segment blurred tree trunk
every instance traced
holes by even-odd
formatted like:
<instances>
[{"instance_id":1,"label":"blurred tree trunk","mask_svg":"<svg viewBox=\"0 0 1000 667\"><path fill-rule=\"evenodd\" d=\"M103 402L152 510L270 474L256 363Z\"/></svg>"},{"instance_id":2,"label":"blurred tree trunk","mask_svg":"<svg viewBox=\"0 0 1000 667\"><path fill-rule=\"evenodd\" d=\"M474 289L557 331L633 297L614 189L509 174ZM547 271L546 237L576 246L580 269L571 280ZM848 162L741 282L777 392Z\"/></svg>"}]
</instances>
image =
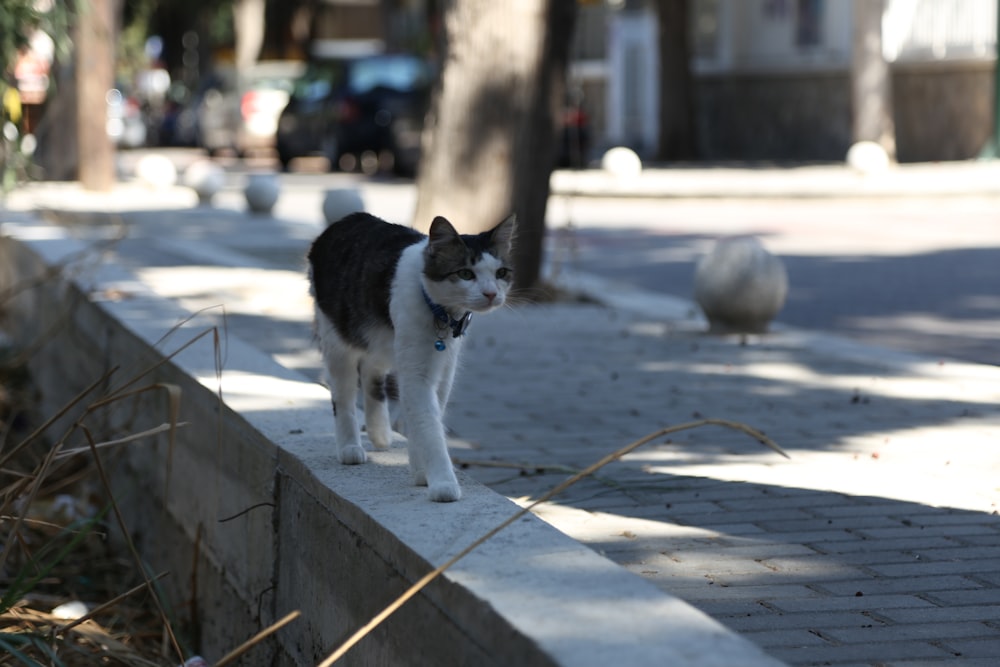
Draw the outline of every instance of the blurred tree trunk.
<instances>
[{"instance_id":1,"label":"blurred tree trunk","mask_svg":"<svg viewBox=\"0 0 1000 667\"><path fill-rule=\"evenodd\" d=\"M518 288L533 288L540 279L550 174L555 164L557 115L563 104L566 66L576 13L576 0L453 0L445 8L447 54L441 80L428 115L423 141L423 157L417 181L418 199L414 225L425 230L435 215L444 215L466 234L489 229L513 211L519 217L514 271Z\"/></svg>"},{"instance_id":2,"label":"blurred tree trunk","mask_svg":"<svg viewBox=\"0 0 1000 667\"><path fill-rule=\"evenodd\" d=\"M71 64L61 63L57 58L49 75L54 78L56 95L50 93L45 103L40 121L34 133L37 140L37 149L33 157L34 164L40 169L40 179L51 181L65 181L74 180L78 177L79 147L77 136L77 116L78 110L75 68Z\"/></svg>"},{"instance_id":3,"label":"blurred tree trunk","mask_svg":"<svg viewBox=\"0 0 1000 667\"><path fill-rule=\"evenodd\" d=\"M882 20L885 0L853 0L854 27L851 78L853 106L852 131L852 142L872 141L881 145L891 159L895 159L896 150L894 121L892 113L891 75L888 64L884 57L882 42Z\"/></svg>"},{"instance_id":4,"label":"blurred tree trunk","mask_svg":"<svg viewBox=\"0 0 1000 667\"><path fill-rule=\"evenodd\" d=\"M78 130L79 160L78 178L85 189L104 191L111 190L115 181L114 158L114 147L107 133L107 106L106 97L108 90L114 87L114 75L117 7L115 0L91 0L79 10L76 37L77 126Z\"/></svg>"},{"instance_id":5,"label":"blurred tree trunk","mask_svg":"<svg viewBox=\"0 0 1000 667\"><path fill-rule=\"evenodd\" d=\"M233 7L233 23L235 43L235 65L239 76L258 61L265 33L265 0L235 0Z\"/></svg>"},{"instance_id":6,"label":"blurred tree trunk","mask_svg":"<svg viewBox=\"0 0 1000 667\"><path fill-rule=\"evenodd\" d=\"M695 107L695 86L691 70L690 11L689 0L656 0L659 41L660 84L658 159L684 162L698 158Z\"/></svg>"}]
</instances>

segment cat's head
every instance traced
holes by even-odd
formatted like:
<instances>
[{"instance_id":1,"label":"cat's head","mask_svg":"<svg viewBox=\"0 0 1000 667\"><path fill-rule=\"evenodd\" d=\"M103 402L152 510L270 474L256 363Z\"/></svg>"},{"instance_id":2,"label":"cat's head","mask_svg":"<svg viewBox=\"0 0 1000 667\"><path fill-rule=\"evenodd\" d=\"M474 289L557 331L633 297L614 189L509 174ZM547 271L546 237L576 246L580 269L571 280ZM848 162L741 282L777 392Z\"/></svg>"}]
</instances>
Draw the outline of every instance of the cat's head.
<instances>
[{"instance_id":1,"label":"cat's head","mask_svg":"<svg viewBox=\"0 0 1000 667\"><path fill-rule=\"evenodd\" d=\"M511 264L511 250L516 223L515 216L511 215L489 231L474 235L459 234L448 220L438 215L431 223L428 242L424 252L424 282L428 294L433 301L452 311L488 312L503 305L513 282L513 270Z\"/></svg>"}]
</instances>

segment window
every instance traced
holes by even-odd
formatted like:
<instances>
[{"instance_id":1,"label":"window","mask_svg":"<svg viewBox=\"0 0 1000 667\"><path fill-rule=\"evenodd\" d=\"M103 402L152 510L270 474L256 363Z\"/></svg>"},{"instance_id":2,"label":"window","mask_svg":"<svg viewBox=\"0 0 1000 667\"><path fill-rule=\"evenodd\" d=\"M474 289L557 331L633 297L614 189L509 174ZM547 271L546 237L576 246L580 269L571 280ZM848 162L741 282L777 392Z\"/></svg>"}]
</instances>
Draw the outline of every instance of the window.
<instances>
[{"instance_id":1,"label":"window","mask_svg":"<svg viewBox=\"0 0 1000 667\"><path fill-rule=\"evenodd\" d=\"M795 44L799 47L813 47L822 45L822 29L824 9L824 0L797 0Z\"/></svg>"}]
</instances>

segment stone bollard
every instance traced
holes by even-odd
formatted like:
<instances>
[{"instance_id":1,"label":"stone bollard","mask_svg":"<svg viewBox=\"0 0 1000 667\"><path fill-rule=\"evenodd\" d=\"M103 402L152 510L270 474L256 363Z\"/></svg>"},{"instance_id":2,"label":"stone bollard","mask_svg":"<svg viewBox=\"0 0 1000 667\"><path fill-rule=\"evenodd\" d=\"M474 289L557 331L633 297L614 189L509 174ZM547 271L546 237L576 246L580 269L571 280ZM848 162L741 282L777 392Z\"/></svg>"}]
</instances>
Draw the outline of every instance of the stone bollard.
<instances>
[{"instance_id":1,"label":"stone bollard","mask_svg":"<svg viewBox=\"0 0 1000 667\"><path fill-rule=\"evenodd\" d=\"M212 199L225 184L225 173L219 165L209 160L196 160L184 172L183 184L195 191L199 198L199 202L206 205L211 203Z\"/></svg>"},{"instance_id":2,"label":"stone bollard","mask_svg":"<svg viewBox=\"0 0 1000 667\"><path fill-rule=\"evenodd\" d=\"M757 238L750 236L737 236L718 240L713 249L697 263L694 279L694 297L708 319L711 333L763 333L785 303L788 287L788 278L783 262L766 250Z\"/></svg>"},{"instance_id":3,"label":"stone bollard","mask_svg":"<svg viewBox=\"0 0 1000 667\"><path fill-rule=\"evenodd\" d=\"M136 168L136 176L143 183L152 189L165 189L174 186L177 181L177 170L173 163L164 156L156 154L148 154L139 159Z\"/></svg>"},{"instance_id":4,"label":"stone bollard","mask_svg":"<svg viewBox=\"0 0 1000 667\"><path fill-rule=\"evenodd\" d=\"M864 175L880 174L889 170L891 161L885 149L878 143L871 141L861 141L854 144L849 148L846 158L846 162L850 167Z\"/></svg>"},{"instance_id":5,"label":"stone bollard","mask_svg":"<svg viewBox=\"0 0 1000 667\"><path fill-rule=\"evenodd\" d=\"M244 191L244 195L249 209L252 213L261 214L269 214L278 200L280 189L277 173L255 173L248 175Z\"/></svg>"},{"instance_id":6,"label":"stone bollard","mask_svg":"<svg viewBox=\"0 0 1000 667\"><path fill-rule=\"evenodd\" d=\"M357 188L339 188L326 191L322 205L322 210L328 225L333 223L352 213L364 210L364 202Z\"/></svg>"},{"instance_id":7,"label":"stone bollard","mask_svg":"<svg viewBox=\"0 0 1000 667\"><path fill-rule=\"evenodd\" d=\"M602 158L601 165L602 169L620 179L632 179L636 178L641 174L642 168L642 162L639 156L631 149L624 147L614 147L605 152Z\"/></svg>"}]
</instances>

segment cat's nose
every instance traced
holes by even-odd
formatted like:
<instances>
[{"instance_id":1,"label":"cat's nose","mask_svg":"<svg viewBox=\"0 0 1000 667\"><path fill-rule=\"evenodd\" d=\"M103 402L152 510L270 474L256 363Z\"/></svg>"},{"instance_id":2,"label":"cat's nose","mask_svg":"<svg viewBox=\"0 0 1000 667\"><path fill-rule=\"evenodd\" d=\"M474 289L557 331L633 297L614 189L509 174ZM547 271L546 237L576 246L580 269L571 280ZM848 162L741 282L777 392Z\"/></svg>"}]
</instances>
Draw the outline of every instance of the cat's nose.
<instances>
[{"instance_id":1,"label":"cat's nose","mask_svg":"<svg viewBox=\"0 0 1000 667\"><path fill-rule=\"evenodd\" d=\"M487 299L488 303L492 304L498 293L494 292L483 292L483 296Z\"/></svg>"}]
</instances>

